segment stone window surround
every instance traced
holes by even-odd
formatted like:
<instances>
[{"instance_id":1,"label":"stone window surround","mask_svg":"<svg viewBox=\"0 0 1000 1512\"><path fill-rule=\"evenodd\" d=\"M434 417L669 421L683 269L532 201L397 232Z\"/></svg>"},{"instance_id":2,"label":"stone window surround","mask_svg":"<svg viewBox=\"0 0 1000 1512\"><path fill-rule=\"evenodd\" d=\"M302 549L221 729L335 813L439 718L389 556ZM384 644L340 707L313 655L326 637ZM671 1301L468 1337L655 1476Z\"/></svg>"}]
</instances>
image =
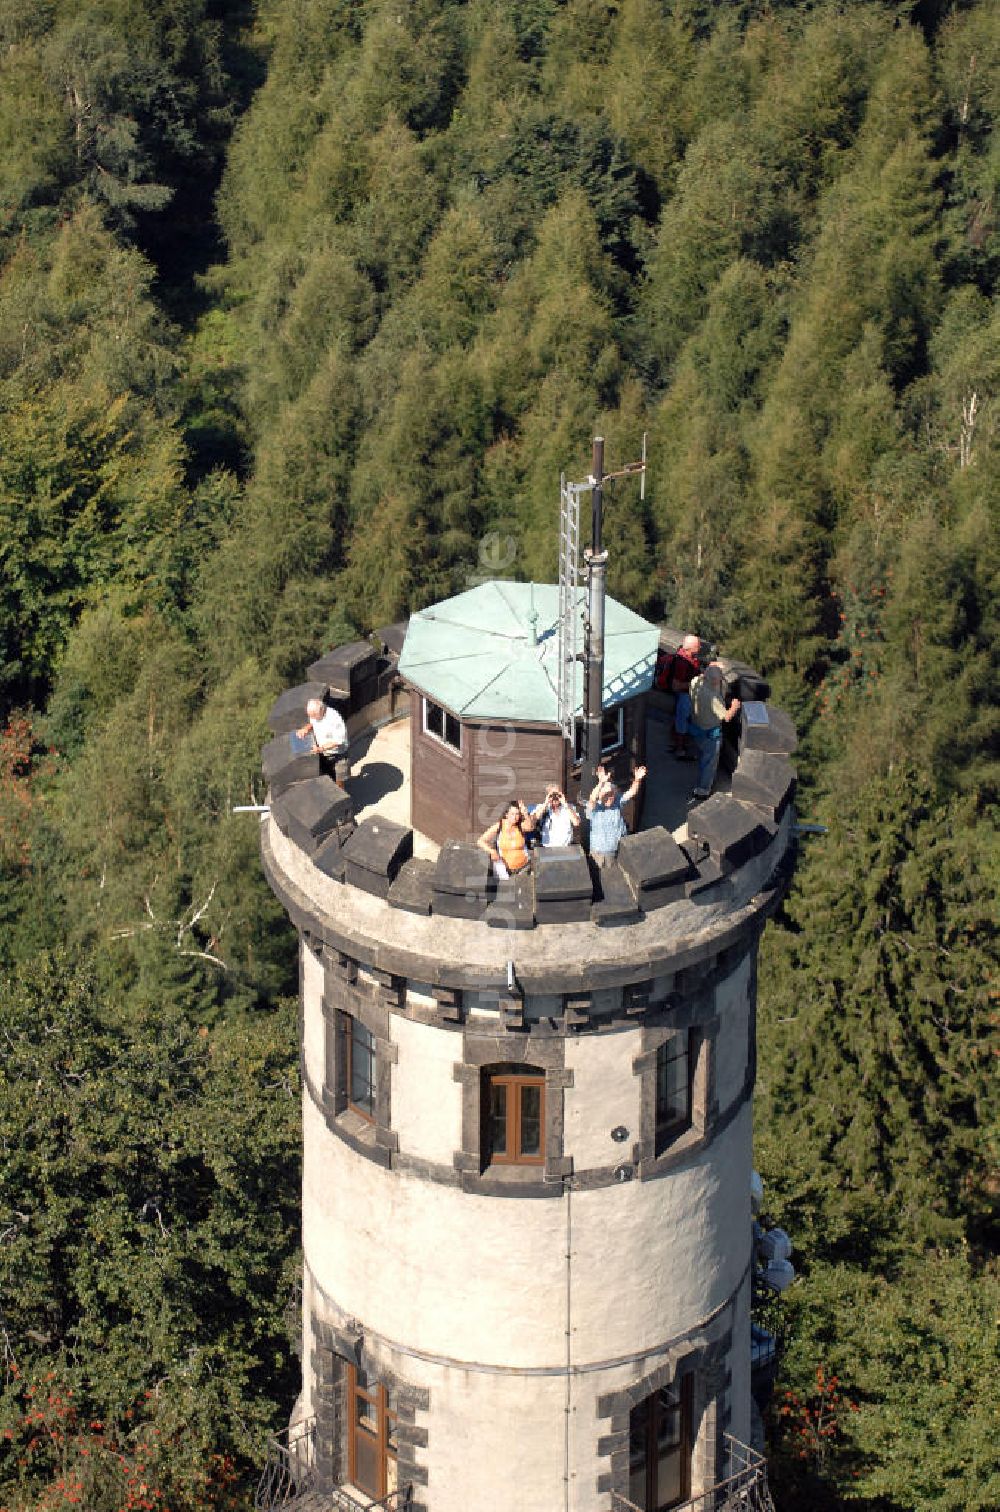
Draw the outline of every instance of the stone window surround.
<instances>
[{"instance_id":1,"label":"stone window surround","mask_svg":"<svg viewBox=\"0 0 1000 1512\"><path fill-rule=\"evenodd\" d=\"M426 1505L419 1497L419 1489L428 1483L427 1467L416 1460L417 1451L427 1447L428 1429L416 1424L416 1412L429 1412L430 1391L412 1385L392 1371L376 1353L367 1347L361 1326L334 1326L312 1317L312 1337L316 1341L311 1360L316 1421L316 1466L320 1492L328 1492L347 1481L346 1367L349 1363L361 1368L392 1391L395 1399L398 1479L400 1487L409 1484L415 1489L410 1512L426 1512Z\"/></svg>"},{"instance_id":2,"label":"stone window surround","mask_svg":"<svg viewBox=\"0 0 1000 1512\"><path fill-rule=\"evenodd\" d=\"M656 1174L687 1156L710 1139L719 1114L715 1082L716 1047L721 1025L719 1016L710 1016L710 997L705 995L678 1005L665 1005L658 1013L653 1010L642 1026L642 1050L633 1060L633 1072L640 1077L640 1138L632 1148L640 1179ZM658 1146L656 1109L657 1051L677 1033L690 1034L693 1065L689 1067L690 1087L690 1120Z\"/></svg>"},{"instance_id":3,"label":"stone window surround","mask_svg":"<svg viewBox=\"0 0 1000 1512\"><path fill-rule=\"evenodd\" d=\"M462 1086L462 1148L454 1156L454 1166L460 1177L463 1190L484 1195L518 1197L562 1197L564 1177L572 1175L572 1158L564 1154L565 1090L573 1084L573 1073L565 1069L565 1040L560 1037L533 1040L527 1036L478 1034L463 1030L463 1059L454 1065L454 1078ZM481 1103L484 1074L490 1067L513 1064L545 1073L544 1145L545 1161L541 1167L530 1165L483 1165Z\"/></svg>"},{"instance_id":4,"label":"stone window surround","mask_svg":"<svg viewBox=\"0 0 1000 1512\"><path fill-rule=\"evenodd\" d=\"M723 1472L723 1434L732 1419L728 1396L731 1375L725 1363L732 1346L732 1333L728 1330L719 1338L696 1345L681 1343L666 1362L627 1387L598 1397L597 1419L609 1419L606 1431L598 1439L598 1455L609 1459L611 1465L597 1476L598 1493L614 1492L628 1499L629 1491L629 1447L630 1415L632 1408L661 1388L678 1389L682 1376L693 1376L691 1433L692 1453L692 1497L718 1482ZM694 1463L700 1448L701 1465Z\"/></svg>"},{"instance_id":5,"label":"stone window surround","mask_svg":"<svg viewBox=\"0 0 1000 1512\"><path fill-rule=\"evenodd\" d=\"M325 1074L321 1101L328 1128L353 1148L382 1166L388 1166L399 1145L398 1135L391 1128L391 1069L398 1059L398 1046L391 1041L389 1031L390 999L398 989L375 980L358 983L358 962L324 951L325 979L323 1014L325 1022ZM374 1119L370 1121L349 1106L347 1077L342 1034L338 1032L338 1015L356 1019L373 1036L375 1051L375 1098Z\"/></svg>"}]
</instances>

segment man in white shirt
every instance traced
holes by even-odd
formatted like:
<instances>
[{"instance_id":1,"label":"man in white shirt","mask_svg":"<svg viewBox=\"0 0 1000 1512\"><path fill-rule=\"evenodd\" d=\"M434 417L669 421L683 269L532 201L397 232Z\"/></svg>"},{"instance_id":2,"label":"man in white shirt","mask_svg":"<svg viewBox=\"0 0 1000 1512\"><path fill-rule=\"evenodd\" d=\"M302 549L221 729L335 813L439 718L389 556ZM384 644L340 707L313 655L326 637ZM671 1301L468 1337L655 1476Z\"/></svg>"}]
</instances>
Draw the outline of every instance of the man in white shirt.
<instances>
[{"instance_id":1,"label":"man in white shirt","mask_svg":"<svg viewBox=\"0 0 1000 1512\"><path fill-rule=\"evenodd\" d=\"M579 840L580 817L577 811L567 803L565 796L557 786L547 788L545 802L532 808L531 815L536 825L540 827L541 843L543 847L572 845Z\"/></svg>"},{"instance_id":2,"label":"man in white shirt","mask_svg":"<svg viewBox=\"0 0 1000 1512\"><path fill-rule=\"evenodd\" d=\"M337 710L318 699L314 698L308 701L305 709L310 722L295 732L301 738L307 737L311 732L317 749L326 754L334 754L347 745L347 732L345 722Z\"/></svg>"}]
</instances>

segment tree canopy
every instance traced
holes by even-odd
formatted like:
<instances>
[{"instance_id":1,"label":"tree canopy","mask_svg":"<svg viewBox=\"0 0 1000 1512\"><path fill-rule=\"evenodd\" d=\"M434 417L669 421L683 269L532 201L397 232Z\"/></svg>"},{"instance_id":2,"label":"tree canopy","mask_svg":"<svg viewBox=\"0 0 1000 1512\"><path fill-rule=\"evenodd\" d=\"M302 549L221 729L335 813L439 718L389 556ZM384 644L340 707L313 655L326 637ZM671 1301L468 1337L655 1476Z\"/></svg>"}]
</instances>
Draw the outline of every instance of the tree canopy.
<instances>
[{"instance_id":1,"label":"tree canopy","mask_svg":"<svg viewBox=\"0 0 1000 1512\"><path fill-rule=\"evenodd\" d=\"M270 701L317 654L462 588L481 571L483 543L503 539L514 576L554 576L559 472L586 472L592 433L608 437L608 468L649 444L647 499L607 490L610 589L638 611L698 634L759 666L800 728L800 806L829 833L805 844L792 896L766 936L761 963L758 1159L802 1269L783 1311L784 1373L772 1430L778 1504L890 1512L997 1504L996 1468L987 1461L994 1371L983 1325L996 1301L998 1164L995 957L1000 342L997 119L1000 37L989 0L742 5L685 0L412 0L0 0L0 1081L0 1333L3 1429L21 1449L0 1466L0 1506L122 1508L149 1464L173 1508L245 1505L245 1474L293 1393L284 1316L295 1274L295 938L259 873L256 824L231 808L260 797L259 756ZM72 1485L51 1452L55 1432L72 1441Z\"/></svg>"}]
</instances>

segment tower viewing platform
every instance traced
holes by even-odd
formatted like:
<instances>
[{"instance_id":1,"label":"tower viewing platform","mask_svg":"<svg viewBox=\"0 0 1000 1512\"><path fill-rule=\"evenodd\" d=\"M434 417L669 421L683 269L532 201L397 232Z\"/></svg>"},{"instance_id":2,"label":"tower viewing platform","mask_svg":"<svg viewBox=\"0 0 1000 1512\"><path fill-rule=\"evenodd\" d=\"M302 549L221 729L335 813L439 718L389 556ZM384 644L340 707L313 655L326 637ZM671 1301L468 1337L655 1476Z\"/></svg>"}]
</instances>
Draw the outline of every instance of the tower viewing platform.
<instances>
[{"instance_id":1,"label":"tower viewing platform","mask_svg":"<svg viewBox=\"0 0 1000 1512\"><path fill-rule=\"evenodd\" d=\"M476 839L514 796L536 804L552 784L579 798L580 754L558 719L551 663L556 591L544 585L487 583L321 658L273 707L264 764L270 807L261 829L264 870L300 935L303 1105L303 1389L291 1420L298 1448L290 1466L320 1506L411 1504L435 1512L580 1512L724 1505L709 1498L733 1481L733 1442L751 1440L751 1101L755 1071L756 952L761 930L787 888L794 856L794 731L753 668L723 661L724 685L742 706L725 731L716 793L690 807L692 768L667 756L670 710L653 685L658 653L681 638L607 601L601 754L625 785L638 764L648 768L614 864L598 871L581 845L536 849L526 870L499 881ZM337 707L347 723L348 753L334 762L295 736L312 697ZM768 1505L762 1465L752 1454L740 1462L741 1505Z\"/></svg>"}]
</instances>

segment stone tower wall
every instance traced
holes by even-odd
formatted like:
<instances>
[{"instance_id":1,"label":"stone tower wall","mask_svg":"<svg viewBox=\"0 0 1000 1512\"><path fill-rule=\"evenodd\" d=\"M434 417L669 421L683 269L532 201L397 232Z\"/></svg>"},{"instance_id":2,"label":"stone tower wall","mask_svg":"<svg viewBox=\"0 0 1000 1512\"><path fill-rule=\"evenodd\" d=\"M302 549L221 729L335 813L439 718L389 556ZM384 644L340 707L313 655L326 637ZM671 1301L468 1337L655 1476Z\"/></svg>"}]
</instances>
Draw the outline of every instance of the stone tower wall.
<instances>
[{"instance_id":1,"label":"stone tower wall","mask_svg":"<svg viewBox=\"0 0 1000 1512\"><path fill-rule=\"evenodd\" d=\"M749 818L743 811L699 861L694 881L638 911L628 928L608 929L592 918L513 932L423 909L412 911L318 863L316 848L278 811L261 827L264 869L300 933L303 1102L303 1390L296 1416L316 1419L317 1464L328 1485L346 1480L346 1370L353 1363L393 1389L398 1409L398 1475L428 1512L606 1512L612 1490L628 1495L629 1412L659 1387L692 1380L692 1493L712 1485L723 1472L722 1434L749 1438L750 1178L757 944L765 921L782 896L794 848L789 786L778 781ZM544 1162L502 1169L485 1163L480 1144L482 1091L489 1067L511 1064L545 1074ZM659 1145L654 1124L657 1047L679 1032L689 1036L693 1067L690 1123ZM375 1039L375 1118L368 1122L346 1103L338 1023L342 1014L360 1022Z\"/></svg>"}]
</instances>

